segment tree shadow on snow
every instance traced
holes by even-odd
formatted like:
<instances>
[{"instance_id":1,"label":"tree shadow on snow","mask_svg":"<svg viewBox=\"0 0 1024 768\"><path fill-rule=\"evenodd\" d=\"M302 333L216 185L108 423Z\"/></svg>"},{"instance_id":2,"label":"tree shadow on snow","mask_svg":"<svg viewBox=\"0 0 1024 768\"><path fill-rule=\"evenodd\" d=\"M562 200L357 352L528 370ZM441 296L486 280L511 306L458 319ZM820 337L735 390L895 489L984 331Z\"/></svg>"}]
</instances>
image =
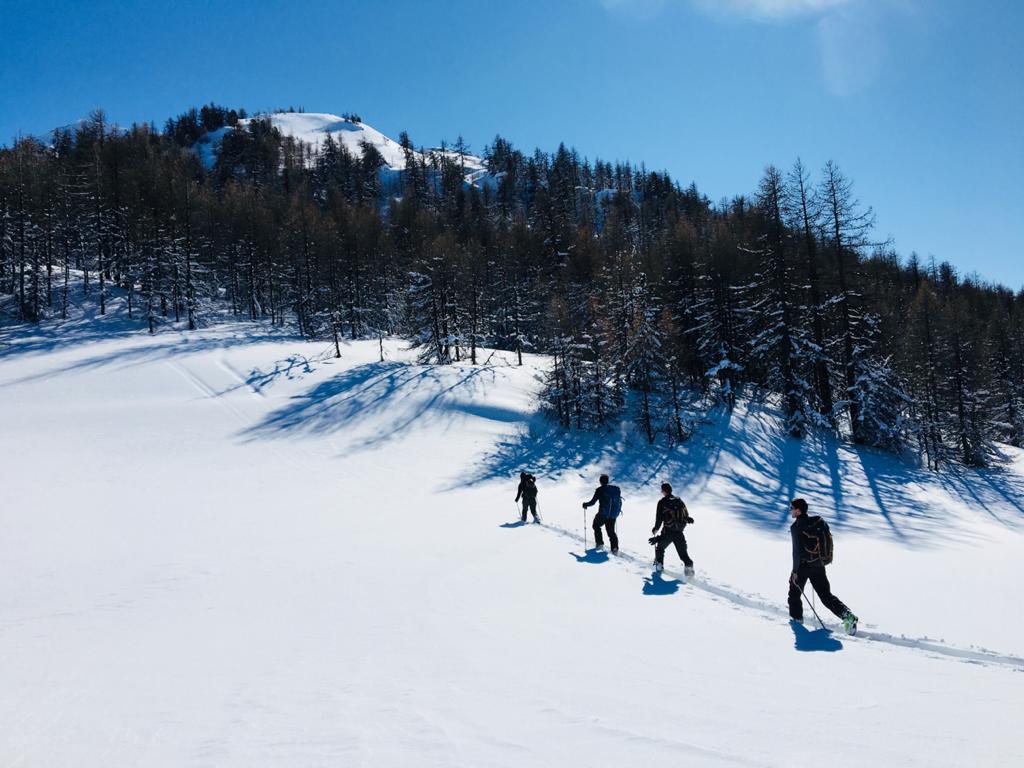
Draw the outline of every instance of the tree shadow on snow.
<instances>
[{"instance_id":1,"label":"tree shadow on snow","mask_svg":"<svg viewBox=\"0 0 1024 768\"><path fill-rule=\"evenodd\" d=\"M888 453L843 443L831 435L812 431L801 441L784 435L777 410L754 403L712 413L690 441L673 449L650 445L629 428L603 434L565 430L542 415L489 404L487 395L499 382L495 367L466 365L428 366L389 361L349 368L299 394L241 434L249 440L308 435L353 434L352 427L367 427L344 448L348 452L380 448L415 428L430 427L440 436L459 429L462 416L509 424L513 429L440 490L454 490L492 481L507 482L525 468L552 482L570 473L608 472L623 489L627 506L631 494L655 495L658 483L668 479L686 501L699 498L706 509L735 515L751 525L783 536L789 524L788 500L800 495L838 531L852 531L884 536L910 546L924 546L942 540L974 538L969 526L950 522L966 507L979 510L1006 527L1024 527L1024 476L1009 469L970 470L951 467L940 473L929 472Z\"/></svg>"},{"instance_id":2,"label":"tree shadow on snow","mask_svg":"<svg viewBox=\"0 0 1024 768\"><path fill-rule=\"evenodd\" d=\"M441 433L454 428L453 415L470 416L504 422L518 422L525 417L521 412L480 402L482 393L495 381L495 368L480 366L423 366L394 361L364 364L344 371L291 398L286 405L268 414L263 420L242 433L244 438L250 440L308 435L335 435L361 425L370 427L373 435L355 440L345 447L348 452L375 449L401 437L414 427L433 426Z\"/></svg>"},{"instance_id":3,"label":"tree shadow on snow","mask_svg":"<svg viewBox=\"0 0 1024 768\"><path fill-rule=\"evenodd\" d=\"M165 329L153 335L134 325L135 321L126 321L121 325L130 325L124 330L101 331L84 328L79 331L70 328L65 336L59 329L87 321L69 321L62 324L49 325L0 348L0 360L21 356L73 348L95 348L90 345L105 342L124 342L103 347L96 354L74 359L64 364L12 380L0 386L18 385L46 379L62 373L79 372L109 368L117 370L161 360L182 360L188 356L211 351L224 351L234 348L284 340L305 341L290 333L268 326L255 328L235 323L224 323L214 335L194 336L180 329ZM244 386L259 390L279 375L285 374L294 379L297 371L311 372L311 364L317 360L294 354L289 360L275 362L275 370L267 374L257 369L248 374L245 382L214 394L219 396Z\"/></svg>"},{"instance_id":4,"label":"tree shadow on snow","mask_svg":"<svg viewBox=\"0 0 1024 768\"><path fill-rule=\"evenodd\" d=\"M649 577L645 577L642 591L644 595L654 596L669 595L677 593L681 584L680 580L672 579L665 579L660 571L654 570Z\"/></svg>"},{"instance_id":5,"label":"tree shadow on snow","mask_svg":"<svg viewBox=\"0 0 1024 768\"><path fill-rule=\"evenodd\" d=\"M201 326L216 333L197 337L187 331L185 320L173 321L172 317L159 317L157 332L149 335L143 307L137 305L134 318L128 318L126 293L122 289L107 287L106 313L100 315L97 288L84 297L80 275L73 279L68 319L48 319L38 324L0 322L0 360L90 347L103 342L135 342L128 344L116 344L92 356L74 361L63 367L49 370L42 374L26 377L10 383L25 383L66 371L132 364L187 353L274 341L290 340L304 341L290 329L274 325L268 321L243 321L223 311L202 318ZM60 288L54 288L54 302L60 302Z\"/></svg>"},{"instance_id":6,"label":"tree shadow on snow","mask_svg":"<svg viewBox=\"0 0 1024 768\"><path fill-rule=\"evenodd\" d=\"M970 527L952 522L965 506L976 508L1007 527L1024 527L1024 476L1006 467L983 470L948 468L939 474L928 471L886 452L843 443L831 435L811 432L801 440L783 435L778 415L772 408L754 405L713 414L691 440L675 449L651 445L630 431L602 434L568 431L537 413L525 419L519 432L500 441L463 472L449 490L491 481L508 481L525 468L553 482L570 473L607 472L623 490L625 506L631 494L655 495L658 484L667 479L686 501L700 497L705 507L732 514L756 527L782 535L789 526L789 500L798 496L808 499L814 513L823 515L835 530L868 533L893 539L909 546L925 546L941 540L968 540L975 536Z\"/></svg>"},{"instance_id":7,"label":"tree shadow on snow","mask_svg":"<svg viewBox=\"0 0 1024 768\"><path fill-rule=\"evenodd\" d=\"M796 650L803 652L835 652L843 649L843 643L833 636L830 630L819 628L815 630L810 630L798 621L792 619L789 623L794 635L794 646Z\"/></svg>"}]
</instances>

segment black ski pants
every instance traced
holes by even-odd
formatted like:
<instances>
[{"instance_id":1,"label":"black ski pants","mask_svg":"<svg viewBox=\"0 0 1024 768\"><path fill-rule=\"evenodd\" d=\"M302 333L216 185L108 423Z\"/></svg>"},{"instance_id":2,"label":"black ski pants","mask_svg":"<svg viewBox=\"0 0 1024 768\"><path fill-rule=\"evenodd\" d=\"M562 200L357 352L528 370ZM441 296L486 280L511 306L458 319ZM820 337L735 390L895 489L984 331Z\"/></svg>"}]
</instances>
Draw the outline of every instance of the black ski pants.
<instances>
[{"instance_id":1,"label":"black ski pants","mask_svg":"<svg viewBox=\"0 0 1024 768\"><path fill-rule=\"evenodd\" d=\"M801 620L803 615L802 591L808 580L824 605L837 616L841 618L849 611L848 607L839 599L832 594L825 567L819 563L802 563L796 573L796 585L791 581L789 587L788 602L791 619Z\"/></svg>"},{"instance_id":2,"label":"black ski pants","mask_svg":"<svg viewBox=\"0 0 1024 768\"><path fill-rule=\"evenodd\" d=\"M602 526L607 531L612 551L617 551L619 543L615 529L616 519L606 517L599 512L595 515L592 526L594 531L596 546L603 546Z\"/></svg>"},{"instance_id":3,"label":"black ski pants","mask_svg":"<svg viewBox=\"0 0 1024 768\"><path fill-rule=\"evenodd\" d=\"M537 498L529 499L524 496L522 499L522 512L521 521L524 522L527 520L527 515L528 511L532 512L533 519L538 520L537 505Z\"/></svg>"},{"instance_id":4,"label":"black ski pants","mask_svg":"<svg viewBox=\"0 0 1024 768\"><path fill-rule=\"evenodd\" d=\"M687 545L684 534L682 530L668 529L663 529L657 540L655 547L655 561L659 564L663 564L665 551L669 544L674 544L680 559L686 567L693 567L693 562L687 553Z\"/></svg>"}]
</instances>

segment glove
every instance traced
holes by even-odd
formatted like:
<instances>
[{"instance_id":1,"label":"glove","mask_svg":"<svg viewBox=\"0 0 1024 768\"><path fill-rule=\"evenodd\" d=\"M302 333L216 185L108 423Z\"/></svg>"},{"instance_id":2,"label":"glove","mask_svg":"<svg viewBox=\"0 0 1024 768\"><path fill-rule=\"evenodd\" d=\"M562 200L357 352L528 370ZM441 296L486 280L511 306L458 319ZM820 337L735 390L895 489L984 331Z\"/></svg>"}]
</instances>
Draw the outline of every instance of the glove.
<instances>
[{"instance_id":1,"label":"glove","mask_svg":"<svg viewBox=\"0 0 1024 768\"><path fill-rule=\"evenodd\" d=\"M798 586L797 581L797 571L796 573L795 571L791 573L790 582L793 586Z\"/></svg>"},{"instance_id":2,"label":"glove","mask_svg":"<svg viewBox=\"0 0 1024 768\"><path fill-rule=\"evenodd\" d=\"M654 536L649 539L649 544L654 545L655 545L659 542L659 538L658 536Z\"/></svg>"},{"instance_id":3,"label":"glove","mask_svg":"<svg viewBox=\"0 0 1024 768\"><path fill-rule=\"evenodd\" d=\"M695 522L693 518L691 517L687 517L687 522L688 524L692 524Z\"/></svg>"}]
</instances>

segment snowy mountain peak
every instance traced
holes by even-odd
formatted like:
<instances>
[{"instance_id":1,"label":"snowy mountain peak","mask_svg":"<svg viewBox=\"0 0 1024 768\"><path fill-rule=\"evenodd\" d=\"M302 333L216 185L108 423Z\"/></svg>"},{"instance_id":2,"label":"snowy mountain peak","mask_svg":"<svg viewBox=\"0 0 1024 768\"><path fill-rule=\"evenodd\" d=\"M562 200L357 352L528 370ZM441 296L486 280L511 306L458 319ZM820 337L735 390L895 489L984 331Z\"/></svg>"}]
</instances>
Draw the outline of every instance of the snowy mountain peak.
<instances>
[{"instance_id":1,"label":"snowy mountain peak","mask_svg":"<svg viewBox=\"0 0 1024 768\"><path fill-rule=\"evenodd\" d=\"M284 135L303 141L318 151L329 134L339 144L343 144L353 155L361 156L363 142L374 146L381 154L388 167L394 170L401 170L405 168L405 158L399 144L367 124L328 113L290 113L275 113L265 116L270 119L272 125ZM247 124L248 120L239 123Z\"/></svg>"},{"instance_id":2,"label":"snowy mountain peak","mask_svg":"<svg viewBox=\"0 0 1024 768\"><path fill-rule=\"evenodd\" d=\"M285 136L292 137L312 146L315 151L319 151L328 136L357 157L362 155L364 142L375 147L384 160L386 167L394 172L404 170L406 166L405 155L399 143L371 126L358 120L327 113L293 112L278 112L258 116L259 119L266 119ZM196 148L207 167L213 167L222 137L235 128L225 127L209 134L198 144ZM465 154L462 159L465 169L467 183L476 184L486 175L486 167L482 159L477 156ZM431 149L424 152L428 156L441 153L441 149ZM449 148L442 153L451 159L457 155ZM239 120L239 126L247 126L254 118ZM421 152L414 152L417 157L422 157Z\"/></svg>"}]
</instances>

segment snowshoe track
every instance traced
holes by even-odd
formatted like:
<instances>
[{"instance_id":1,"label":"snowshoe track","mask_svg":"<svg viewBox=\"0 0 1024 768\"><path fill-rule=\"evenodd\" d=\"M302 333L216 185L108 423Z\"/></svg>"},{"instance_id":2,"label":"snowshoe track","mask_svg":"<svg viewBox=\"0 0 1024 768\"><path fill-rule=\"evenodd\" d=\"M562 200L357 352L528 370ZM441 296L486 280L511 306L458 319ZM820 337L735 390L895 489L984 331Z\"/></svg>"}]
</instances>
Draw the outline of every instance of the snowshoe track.
<instances>
[{"instance_id":1,"label":"snowshoe track","mask_svg":"<svg viewBox=\"0 0 1024 768\"><path fill-rule=\"evenodd\" d=\"M1010 666L1024 672L1024 658L998 652L983 648L962 648L925 637L917 638L864 629L863 622L855 635L845 635L841 629L826 623L825 627L851 641L865 641L921 651L943 657L976 664L996 664ZM701 590L735 605L761 613L765 618L790 620L786 611L761 596L742 592L699 576L687 578L682 572L666 568L662 573L696 589ZM618 555L608 559L625 561L638 571L653 567L650 559L620 549ZM584 541L583 536L555 524L545 523L544 528L580 543Z\"/></svg>"}]
</instances>

